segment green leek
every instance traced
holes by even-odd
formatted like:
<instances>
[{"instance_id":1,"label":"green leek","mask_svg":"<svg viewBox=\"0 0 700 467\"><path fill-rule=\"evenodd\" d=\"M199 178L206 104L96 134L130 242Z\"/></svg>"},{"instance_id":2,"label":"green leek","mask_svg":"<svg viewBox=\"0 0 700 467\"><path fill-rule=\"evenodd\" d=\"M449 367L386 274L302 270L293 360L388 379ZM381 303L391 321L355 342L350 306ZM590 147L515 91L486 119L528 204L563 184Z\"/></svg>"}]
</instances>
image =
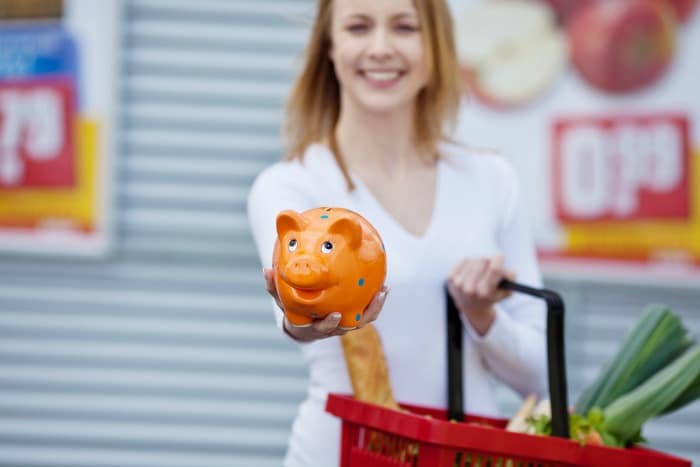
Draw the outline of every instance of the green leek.
<instances>
[{"instance_id":1,"label":"green leek","mask_svg":"<svg viewBox=\"0 0 700 467\"><path fill-rule=\"evenodd\" d=\"M627 338L614 359L599 376L597 380L582 393L575 406L576 412L585 416L593 407L605 408L614 401L638 386L681 354L691 345L692 341L678 316L666 307L651 304L645 310L639 321Z\"/></svg>"},{"instance_id":2,"label":"green leek","mask_svg":"<svg viewBox=\"0 0 700 467\"><path fill-rule=\"evenodd\" d=\"M663 411L661 415L668 414L698 399L700 399L700 373L696 378L686 390L670 405Z\"/></svg>"},{"instance_id":3,"label":"green leek","mask_svg":"<svg viewBox=\"0 0 700 467\"><path fill-rule=\"evenodd\" d=\"M642 426L647 420L662 414L673 406L680 407L678 401L696 382L700 376L700 346L693 346L670 364L632 391L617 399L604 410L604 421L601 427L603 431L615 437L622 445L626 445L640 433ZM697 391L693 394L698 395Z\"/></svg>"}]
</instances>

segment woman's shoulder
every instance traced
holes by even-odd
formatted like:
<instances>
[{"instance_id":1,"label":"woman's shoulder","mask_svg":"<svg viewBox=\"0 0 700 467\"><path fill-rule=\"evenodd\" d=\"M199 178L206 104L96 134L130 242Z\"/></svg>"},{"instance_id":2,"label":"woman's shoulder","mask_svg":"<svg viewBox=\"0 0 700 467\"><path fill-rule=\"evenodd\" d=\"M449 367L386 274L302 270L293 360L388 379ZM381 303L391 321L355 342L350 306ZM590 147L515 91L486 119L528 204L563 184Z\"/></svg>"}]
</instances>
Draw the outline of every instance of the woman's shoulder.
<instances>
[{"instance_id":1,"label":"woman's shoulder","mask_svg":"<svg viewBox=\"0 0 700 467\"><path fill-rule=\"evenodd\" d=\"M510 181L515 175L515 170L511 162L498 151L494 149L485 147L480 147L457 141L444 142L440 147L440 151L442 159L451 169L463 176L476 176L482 180L485 178L491 180L494 178Z\"/></svg>"},{"instance_id":2,"label":"woman's shoulder","mask_svg":"<svg viewBox=\"0 0 700 467\"><path fill-rule=\"evenodd\" d=\"M301 161L295 159L293 160L284 160L276 162L264 168L255 178L253 184L253 188L261 185L266 186L274 186L281 184L292 183L296 181L301 181L306 175L306 169Z\"/></svg>"},{"instance_id":3,"label":"woman's shoulder","mask_svg":"<svg viewBox=\"0 0 700 467\"><path fill-rule=\"evenodd\" d=\"M281 160L270 165L261 171L256 177L252 186L253 190L260 187L269 188L294 187L305 188L309 188L309 182L315 178L317 174L326 170L326 158L318 145L312 145L307 148L302 156L289 160Z\"/></svg>"}]
</instances>

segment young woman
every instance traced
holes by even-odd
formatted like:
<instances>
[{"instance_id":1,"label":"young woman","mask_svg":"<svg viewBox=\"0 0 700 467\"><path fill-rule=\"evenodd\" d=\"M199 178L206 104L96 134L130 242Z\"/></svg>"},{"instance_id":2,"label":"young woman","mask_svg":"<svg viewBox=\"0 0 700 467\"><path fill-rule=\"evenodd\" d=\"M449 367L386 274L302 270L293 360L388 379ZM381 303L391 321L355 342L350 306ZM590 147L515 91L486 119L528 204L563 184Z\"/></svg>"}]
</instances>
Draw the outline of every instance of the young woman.
<instances>
[{"instance_id":1,"label":"young woman","mask_svg":"<svg viewBox=\"0 0 700 467\"><path fill-rule=\"evenodd\" d=\"M319 0L303 69L291 92L285 129L288 140L288 157L259 174L248 197L248 216L263 265L268 292L277 300L270 270L277 212L286 209L301 211L320 206L342 206L360 213L376 227L385 242L388 263L387 286L371 302L360 325L374 321L382 339L395 397L397 401L443 408L447 406L446 345L444 284L448 288L463 317L465 350L464 374L466 411L488 415L498 414L490 379L492 375L521 394L546 393L545 307L538 301L497 289L498 281L507 276L538 287L541 281L531 238L519 204L517 174L503 158L452 142L449 136L460 104L460 86L450 15L444 0ZM294 422L285 466L333 466L339 460L340 422L323 410L328 392L352 393L339 338L338 318L331 315L306 327L293 327L279 308L276 312L277 324L300 345L311 372L308 393Z\"/></svg>"}]
</instances>

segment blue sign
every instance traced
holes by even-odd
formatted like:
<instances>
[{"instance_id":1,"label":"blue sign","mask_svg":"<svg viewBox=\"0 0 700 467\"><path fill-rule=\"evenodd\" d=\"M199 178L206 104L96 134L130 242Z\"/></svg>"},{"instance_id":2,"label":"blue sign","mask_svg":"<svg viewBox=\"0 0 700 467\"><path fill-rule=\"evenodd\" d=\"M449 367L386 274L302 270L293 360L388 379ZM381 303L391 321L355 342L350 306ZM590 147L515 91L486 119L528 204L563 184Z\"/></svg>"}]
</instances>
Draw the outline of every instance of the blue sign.
<instances>
[{"instance_id":1,"label":"blue sign","mask_svg":"<svg viewBox=\"0 0 700 467\"><path fill-rule=\"evenodd\" d=\"M79 87L78 51L74 40L58 25L50 26L3 26L0 30L0 80L20 80L28 78L33 78L58 76L69 79L74 85L77 99Z\"/></svg>"}]
</instances>

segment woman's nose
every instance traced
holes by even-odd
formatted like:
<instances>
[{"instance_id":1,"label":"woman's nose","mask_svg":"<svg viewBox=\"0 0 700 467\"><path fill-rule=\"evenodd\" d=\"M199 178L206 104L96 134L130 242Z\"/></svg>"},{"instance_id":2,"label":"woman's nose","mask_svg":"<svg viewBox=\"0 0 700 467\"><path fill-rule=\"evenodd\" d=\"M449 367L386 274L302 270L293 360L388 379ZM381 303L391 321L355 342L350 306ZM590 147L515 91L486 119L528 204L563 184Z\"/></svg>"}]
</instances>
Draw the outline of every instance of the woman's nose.
<instances>
[{"instance_id":1,"label":"woman's nose","mask_svg":"<svg viewBox=\"0 0 700 467\"><path fill-rule=\"evenodd\" d=\"M369 48L369 56L376 59L384 59L389 57L393 54L393 49L391 41L391 37L388 31L382 28L376 28L372 33Z\"/></svg>"}]
</instances>

